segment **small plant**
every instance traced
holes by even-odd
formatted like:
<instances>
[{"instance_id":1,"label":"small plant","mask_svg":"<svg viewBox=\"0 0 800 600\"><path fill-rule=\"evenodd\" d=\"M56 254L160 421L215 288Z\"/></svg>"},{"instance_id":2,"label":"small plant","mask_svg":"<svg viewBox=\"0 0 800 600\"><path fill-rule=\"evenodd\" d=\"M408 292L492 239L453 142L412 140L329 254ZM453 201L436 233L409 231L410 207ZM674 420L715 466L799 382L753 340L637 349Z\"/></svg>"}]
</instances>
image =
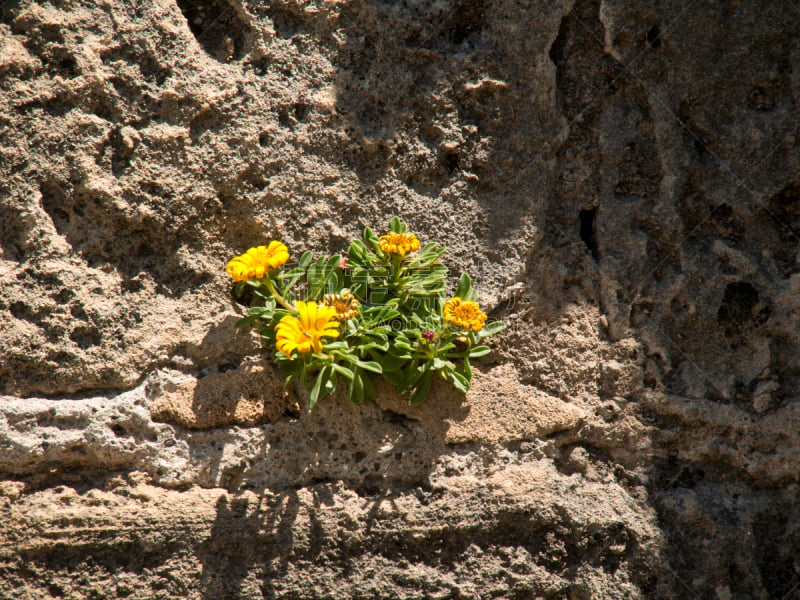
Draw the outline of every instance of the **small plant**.
<instances>
[{"instance_id":1,"label":"small plant","mask_svg":"<svg viewBox=\"0 0 800 600\"><path fill-rule=\"evenodd\" d=\"M446 299L447 269L439 260L446 249L433 242L424 246L399 218L393 217L388 233L379 237L366 227L362 239L351 242L347 257L333 256L314 259L310 252L303 253L296 264L287 266L289 251L279 240L251 249L230 261L225 269L237 283L235 293L240 298L248 285L257 299L246 317L237 322L237 327L256 326L266 348L273 352L274 359L286 374L286 387L296 380L309 390L310 406L335 390L340 379L347 380L350 400L357 402L371 401L377 394L369 373L382 375L401 394L410 396L411 403L421 403L428 395L435 376L449 381L456 389L466 393L471 383L470 358L482 357L490 351L481 340L506 328L501 322L487 322L487 316L478 306L469 275L462 274L452 298Z\"/></svg>"}]
</instances>

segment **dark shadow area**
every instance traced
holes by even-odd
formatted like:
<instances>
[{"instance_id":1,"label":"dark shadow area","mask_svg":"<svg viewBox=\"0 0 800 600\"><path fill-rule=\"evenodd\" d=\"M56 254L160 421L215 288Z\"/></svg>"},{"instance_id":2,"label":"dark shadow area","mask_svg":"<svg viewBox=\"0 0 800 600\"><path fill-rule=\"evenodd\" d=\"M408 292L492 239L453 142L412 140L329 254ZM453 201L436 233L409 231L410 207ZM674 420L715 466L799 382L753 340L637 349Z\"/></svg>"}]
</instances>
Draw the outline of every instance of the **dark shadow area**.
<instances>
[{"instance_id":1,"label":"dark shadow area","mask_svg":"<svg viewBox=\"0 0 800 600\"><path fill-rule=\"evenodd\" d=\"M798 374L795 317L779 316L798 267L797 252L800 233L800 189L788 161L797 161L797 143L780 145L784 135L793 136L798 123L787 85L795 62L780 40L796 38L797 21L778 19L769 35L749 11L732 11L723 26L716 12L680 12L676 4L641 13L600 14L600 1L579 0L563 22L549 55L556 68L558 101L571 129L558 154L557 183L550 203L544 245L548 249L580 244L598 261L598 304L616 332L632 332L641 345L643 385L648 395L667 397L652 412L645 397L633 399L641 406L640 422L653 427L652 452L640 458L648 473L647 490L665 537L664 555L643 597L656 599L739 598L800 598L797 553L799 515L792 507L796 496L795 484L754 466L793 453L795 438L776 425L788 404L796 402ZM749 54L746 70L730 58L734 44ZM736 136L750 130L770 133L739 144ZM757 453L745 439L751 436L764 442ZM679 45L696 43L703 59ZM681 156L671 169L664 155ZM536 299L548 305L546 291ZM674 139L662 134L674 128ZM562 267L574 274L573 263Z\"/></svg>"},{"instance_id":2,"label":"dark shadow area","mask_svg":"<svg viewBox=\"0 0 800 600\"><path fill-rule=\"evenodd\" d=\"M287 531L278 524L277 533L272 539L266 539L262 532L265 516L264 500L258 501L252 505L247 497L230 497L223 495L218 499L216 519L212 527L210 537L197 548L197 555L203 567L200 579L203 600L232 600L241 598L241 584L250 571L254 563L266 560L279 548L291 544L291 528ZM292 516L290 507L282 516L282 520L292 523L297 511ZM278 513L274 508L271 512L273 517ZM293 501L296 509L296 495Z\"/></svg>"},{"instance_id":3,"label":"dark shadow area","mask_svg":"<svg viewBox=\"0 0 800 600\"><path fill-rule=\"evenodd\" d=\"M220 62L226 63L239 60L245 55L251 42L252 30L248 23L243 21L234 8L225 0L177 0L178 5L186 19L192 33L206 53Z\"/></svg>"},{"instance_id":4,"label":"dark shadow area","mask_svg":"<svg viewBox=\"0 0 800 600\"><path fill-rule=\"evenodd\" d=\"M580 237L590 252L594 260L598 262L600 258L598 246L595 233L595 220L597 208L581 210L579 214L580 226Z\"/></svg>"}]
</instances>

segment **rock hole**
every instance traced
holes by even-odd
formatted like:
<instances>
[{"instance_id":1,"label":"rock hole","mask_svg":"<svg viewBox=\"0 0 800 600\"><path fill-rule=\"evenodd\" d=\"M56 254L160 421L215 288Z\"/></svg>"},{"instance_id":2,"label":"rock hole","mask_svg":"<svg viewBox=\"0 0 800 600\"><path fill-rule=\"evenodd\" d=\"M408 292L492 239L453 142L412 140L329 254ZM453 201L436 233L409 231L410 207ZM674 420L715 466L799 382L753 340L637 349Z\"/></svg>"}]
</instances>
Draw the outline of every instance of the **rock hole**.
<instances>
[{"instance_id":1,"label":"rock hole","mask_svg":"<svg viewBox=\"0 0 800 600\"><path fill-rule=\"evenodd\" d=\"M310 105L303 103L296 103L293 107L293 111L296 119L301 122L305 120L311 109Z\"/></svg>"},{"instance_id":2,"label":"rock hole","mask_svg":"<svg viewBox=\"0 0 800 600\"><path fill-rule=\"evenodd\" d=\"M792 599L798 596L793 593L800 588L800 562L797 557L800 556L800 538L797 527L797 508L781 501L770 505L753 520L752 529L756 551L756 562L764 585L771 598Z\"/></svg>"},{"instance_id":3,"label":"rock hole","mask_svg":"<svg viewBox=\"0 0 800 600\"><path fill-rule=\"evenodd\" d=\"M84 320L84 321L88 320L88 316L86 312L80 304L76 304L70 307L70 313L75 319Z\"/></svg>"},{"instance_id":4,"label":"rock hole","mask_svg":"<svg viewBox=\"0 0 800 600\"><path fill-rule=\"evenodd\" d=\"M776 103L775 92L772 86L766 85L754 85L751 90L748 97L748 107L752 110L762 112L766 112L774 110Z\"/></svg>"},{"instance_id":5,"label":"rock hole","mask_svg":"<svg viewBox=\"0 0 800 600\"><path fill-rule=\"evenodd\" d=\"M381 491L384 481L383 475L379 473L369 473L364 477L362 485L356 488L356 493L363 497L373 497L378 495Z\"/></svg>"},{"instance_id":6,"label":"rock hole","mask_svg":"<svg viewBox=\"0 0 800 600\"><path fill-rule=\"evenodd\" d=\"M4 232L0 237L0 255L6 260L13 260L21 263L25 255L23 248L23 236L26 229L24 225L24 218L18 209L12 206L10 202L5 204L0 201L0 231Z\"/></svg>"},{"instance_id":7,"label":"rock hole","mask_svg":"<svg viewBox=\"0 0 800 600\"><path fill-rule=\"evenodd\" d=\"M121 281L120 284L122 291L127 292L135 292L140 291L143 287L142 281L137 277L126 279Z\"/></svg>"},{"instance_id":8,"label":"rock hole","mask_svg":"<svg viewBox=\"0 0 800 600\"><path fill-rule=\"evenodd\" d=\"M696 136L693 142L693 146L698 156L698 157L702 158L710 155L711 154L706 140Z\"/></svg>"},{"instance_id":9,"label":"rock hole","mask_svg":"<svg viewBox=\"0 0 800 600\"><path fill-rule=\"evenodd\" d=\"M240 19L233 7L223 0L177 0L177 4L185 17L190 30L200 45L208 55L223 63L241 59L244 54L246 40L250 37L251 31L250 27Z\"/></svg>"},{"instance_id":10,"label":"rock hole","mask_svg":"<svg viewBox=\"0 0 800 600\"><path fill-rule=\"evenodd\" d=\"M115 424L111 426L111 430L117 438L118 437L126 437L127 435L127 430L121 425L119 424Z\"/></svg>"},{"instance_id":11,"label":"rock hole","mask_svg":"<svg viewBox=\"0 0 800 600\"><path fill-rule=\"evenodd\" d=\"M26 320L30 319L31 315L26 304L21 301L15 301L8 307L13 317L20 320Z\"/></svg>"},{"instance_id":12,"label":"rock hole","mask_svg":"<svg viewBox=\"0 0 800 600\"><path fill-rule=\"evenodd\" d=\"M52 295L51 294L51 298L60 304L65 304L74 297L75 297L75 293L67 288L62 288L60 291Z\"/></svg>"},{"instance_id":13,"label":"rock hole","mask_svg":"<svg viewBox=\"0 0 800 600\"><path fill-rule=\"evenodd\" d=\"M599 250L595 233L595 221L597 210L596 208L581 210L579 214L580 224L580 238L586 245L595 261L599 261Z\"/></svg>"},{"instance_id":14,"label":"rock hole","mask_svg":"<svg viewBox=\"0 0 800 600\"><path fill-rule=\"evenodd\" d=\"M259 76L263 76L267 74L269 70L272 60L270 57L266 57L259 60L252 61L251 65L255 74Z\"/></svg>"},{"instance_id":15,"label":"rock hole","mask_svg":"<svg viewBox=\"0 0 800 600\"><path fill-rule=\"evenodd\" d=\"M759 304L759 294L752 284L745 282L729 283L725 288L723 300L717 312L718 320L721 324L742 323L748 320L752 314L753 309Z\"/></svg>"},{"instance_id":16,"label":"rock hole","mask_svg":"<svg viewBox=\"0 0 800 600\"><path fill-rule=\"evenodd\" d=\"M735 282L727 285L724 292L723 299L717 311L718 322L725 327L725 334L729 336L734 335L745 325L757 326L765 322L769 315L770 309L761 302L759 294L753 285L747 282Z\"/></svg>"},{"instance_id":17,"label":"rock hole","mask_svg":"<svg viewBox=\"0 0 800 600\"><path fill-rule=\"evenodd\" d=\"M442 161L446 169L451 173L456 172L460 167L460 158L457 152L450 151L445 153L443 157Z\"/></svg>"},{"instance_id":18,"label":"rock hole","mask_svg":"<svg viewBox=\"0 0 800 600\"><path fill-rule=\"evenodd\" d=\"M121 176L125 170L130 166L132 155L132 148L127 146L124 141L120 132L120 128L116 127L111 132L108 140L111 151L111 159L112 173L117 177Z\"/></svg>"},{"instance_id":19,"label":"rock hole","mask_svg":"<svg viewBox=\"0 0 800 600\"><path fill-rule=\"evenodd\" d=\"M250 307L256 299L256 297L252 287L247 285L241 286L237 283L233 283L231 287L230 297L234 303L244 307Z\"/></svg>"},{"instance_id":20,"label":"rock hole","mask_svg":"<svg viewBox=\"0 0 800 600\"><path fill-rule=\"evenodd\" d=\"M646 34L646 41L649 47L655 49L660 47L662 43L660 27L657 25L655 25L649 29Z\"/></svg>"},{"instance_id":21,"label":"rock hole","mask_svg":"<svg viewBox=\"0 0 800 600\"><path fill-rule=\"evenodd\" d=\"M293 128L294 122L290 116L288 110L284 109L281 109L278 114L278 120L281 126L289 129Z\"/></svg>"},{"instance_id":22,"label":"rock hole","mask_svg":"<svg viewBox=\"0 0 800 600\"><path fill-rule=\"evenodd\" d=\"M270 8L267 13L271 21L277 37L288 40L294 38L300 33L308 30L305 20L301 15L288 8L293 5L286 4L282 5L278 3L269 3Z\"/></svg>"},{"instance_id":23,"label":"rock hole","mask_svg":"<svg viewBox=\"0 0 800 600\"><path fill-rule=\"evenodd\" d=\"M90 347L99 345L101 341L101 334L95 327L77 327L70 333L70 339L82 349L87 349Z\"/></svg>"},{"instance_id":24,"label":"rock hole","mask_svg":"<svg viewBox=\"0 0 800 600\"><path fill-rule=\"evenodd\" d=\"M65 235L70 228L71 221L69 213L65 210L67 202L67 195L62 186L55 182L49 181L41 185L40 190L42 197L42 207L50 216L57 231L61 235Z\"/></svg>"},{"instance_id":25,"label":"rock hole","mask_svg":"<svg viewBox=\"0 0 800 600\"><path fill-rule=\"evenodd\" d=\"M218 365L218 373L224 373L233 370L238 369L239 365L238 361L231 361L229 362L223 362Z\"/></svg>"},{"instance_id":26,"label":"rock hole","mask_svg":"<svg viewBox=\"0 0 800 600\"><path fill-rule=\"evenodd\" d=\"M486 10L483 2L479 0L466 0L456 7L454 12L450 37L452 43L459 45L468 40L469 37L481 31L485 22Z\"/></svg>"}]
</instances>

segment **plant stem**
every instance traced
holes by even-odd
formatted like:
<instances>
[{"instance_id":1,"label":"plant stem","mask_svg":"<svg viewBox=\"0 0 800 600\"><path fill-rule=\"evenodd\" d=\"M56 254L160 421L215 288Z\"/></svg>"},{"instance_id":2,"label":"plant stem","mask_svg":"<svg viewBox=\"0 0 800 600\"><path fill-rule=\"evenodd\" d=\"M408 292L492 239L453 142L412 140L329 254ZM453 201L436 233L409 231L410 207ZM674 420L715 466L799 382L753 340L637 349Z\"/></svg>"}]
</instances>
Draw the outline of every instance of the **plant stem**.
<instances>
[{"instance_id":1,"label":"plant stem","mask_svg":"<svg viewBox=\"0 0 800 600\"><path fill-rule=\"evenodd\" d=\"M399 281L401 273L401 267L403 260L399 255L395 254L396 255L392 255L392 276L391 280L392 286L395 292L397 291Z\"/></svg>"},{"instance_id":2,"label":"plant stem","mask_svg":"<svg viewBox=\"0 0 800 600\"><path fill-rule=\"evenodd\" d=\"M274 287L273 283L269 278L265 278L263 281L269 292L275 297L276 301L280 304L285 308L295 313L299 312L295 307L291 306L277 291Z\"/></svg>"}]
</instances>

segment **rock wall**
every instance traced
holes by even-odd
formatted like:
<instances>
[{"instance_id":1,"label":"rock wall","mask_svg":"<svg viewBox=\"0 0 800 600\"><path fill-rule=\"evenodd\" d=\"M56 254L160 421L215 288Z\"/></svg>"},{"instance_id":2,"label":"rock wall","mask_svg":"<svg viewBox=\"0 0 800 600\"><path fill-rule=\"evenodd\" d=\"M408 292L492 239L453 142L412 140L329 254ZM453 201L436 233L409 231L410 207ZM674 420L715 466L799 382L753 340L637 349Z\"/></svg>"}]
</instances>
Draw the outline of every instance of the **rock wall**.
<instances>
[{"instance_id":1,"label":"rock wall","mask_svg":"<svg viewBox=\"0 0 800 600\"><path fill-rule=\"evenodd\" d=\"M441 2L296 0L11 0L0 7L0 598L715 598L800 598L799 450L800 172L800 9L791 2L445 0ZM342 251L366 224L381 231L396 213L422 238L442 242L452 273L471 272L487 312L510 325L476 369L474 388L464 397L442 386L419 408L384 390L375 404L355 406L338 396L309 412L289 393L251 335L234 330L241 306L232 301L224 262L250 246L280 237L293 253Z\"/></svg>"}]
</instances>

